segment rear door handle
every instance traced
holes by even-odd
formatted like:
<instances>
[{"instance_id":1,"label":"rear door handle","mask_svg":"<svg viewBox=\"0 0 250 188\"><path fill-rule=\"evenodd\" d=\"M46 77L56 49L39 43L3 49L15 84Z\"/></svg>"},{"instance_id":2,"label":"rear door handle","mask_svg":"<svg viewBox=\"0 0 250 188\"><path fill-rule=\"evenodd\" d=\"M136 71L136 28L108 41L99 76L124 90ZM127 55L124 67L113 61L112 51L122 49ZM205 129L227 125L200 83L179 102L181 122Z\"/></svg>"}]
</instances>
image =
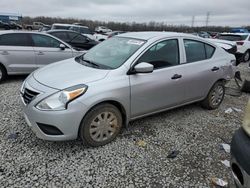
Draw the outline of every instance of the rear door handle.
<instances>
[{"instance_id":1,"label":"rear door handle","mask_svg":"<svg viewBox=\"0 0 250 188\"><path fill-rule=\"evenodd\" d=\"M40 51L36 54L39 55L44 55L44 53Z\"/></svg>"},{"instance_id":2,"label":"rear door handle","mask_svg":"<svg viewBox=\"0 0 250 188\"><path fill-rule=\"evenodd\" d=\"M4 55L9 55L9 52L7 51L2 51L1 54Z\"/></svg>"},{"instance_id":3,"label":"rear door handle","mask_svg":"<svg viewBox=\"0 0 250 188\"><path fill-rule=\"evenodd\" d=\"M174 75L173 75L171 79L178 79L182 77L182 75L176 74Z\"/></svg>"},{"instance_id":4,"label":"rear door handle","mask_svg":"<svg viewBox=\"0 0 250 188\"><path fill-rule=\"evenodd\" d=\"M214 67L210 70L215 71L219 70L219 67Z\"/></svg>"}]
</instances>

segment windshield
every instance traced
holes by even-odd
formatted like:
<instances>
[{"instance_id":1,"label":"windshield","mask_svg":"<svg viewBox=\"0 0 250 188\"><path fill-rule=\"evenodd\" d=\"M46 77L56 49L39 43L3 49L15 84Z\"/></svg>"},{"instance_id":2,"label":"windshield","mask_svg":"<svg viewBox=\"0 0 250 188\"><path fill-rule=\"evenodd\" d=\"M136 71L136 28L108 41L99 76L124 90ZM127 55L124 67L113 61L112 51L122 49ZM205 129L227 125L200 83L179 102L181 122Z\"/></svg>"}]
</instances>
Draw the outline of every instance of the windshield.
<instances>
[{"instance_id":1,"label":"windshield","mask_svg":"<svg viewBox=\"0 0 250 188\"><path fill-rule=\"evenodd\" d=\"M146 42L143 40L128 38L117 37L113 37L113 38L107 40L99 44L90 50L85 54L82 57L82 61L92 62L93 63L99 66L99 68L104 67L111 69L115 69L119 67L132 55Z\"/></svg>"},{"instance_id":2,"label":"windshield","mask_svg":"<svg viewBox=\"0 0 250 188\"><path fill-rule=\"evenodd\" d=\"M219 39L233 41L238 41L245 40L246 39L248 35L221 35L217 38Z\"/></svg>"}]
</instances>

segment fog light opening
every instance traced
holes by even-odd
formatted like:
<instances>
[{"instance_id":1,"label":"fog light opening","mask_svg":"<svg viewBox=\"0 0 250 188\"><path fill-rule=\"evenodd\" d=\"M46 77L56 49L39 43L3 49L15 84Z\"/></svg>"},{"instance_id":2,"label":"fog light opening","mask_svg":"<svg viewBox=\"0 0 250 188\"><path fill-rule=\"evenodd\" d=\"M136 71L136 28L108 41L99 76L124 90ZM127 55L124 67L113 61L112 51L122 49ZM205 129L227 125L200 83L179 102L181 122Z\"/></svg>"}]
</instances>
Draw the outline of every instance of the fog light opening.
<instances>
[{"instance_id":1,"label":"fog light opening","mask_svg":"<svg viewBox=\"0 0 250 188\"><path fill-rule=\"evenodd\" d=\"M234 174L237 178L241 184L242 185L244 185L244 180L243 175L240 168L239 168L237 164L233 163L232 165L232 169Z\"/></svg>"}]
</instances>

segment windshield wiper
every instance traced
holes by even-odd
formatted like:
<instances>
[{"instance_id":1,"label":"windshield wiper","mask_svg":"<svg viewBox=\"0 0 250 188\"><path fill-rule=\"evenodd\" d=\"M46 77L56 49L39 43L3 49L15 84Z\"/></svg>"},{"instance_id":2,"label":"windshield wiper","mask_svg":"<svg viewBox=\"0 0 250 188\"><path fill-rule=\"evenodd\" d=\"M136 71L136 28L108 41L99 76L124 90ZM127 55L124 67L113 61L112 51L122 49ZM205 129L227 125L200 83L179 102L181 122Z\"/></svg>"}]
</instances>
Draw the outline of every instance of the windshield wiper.
<instances>
[{"instance_id":1,"label":"windshield wiper","mask_svg":"<svg viewBox=\"0 0 250 188\"><path fill-rule=\"evenodd\" d=\"M100 67L101 66L91 61L83 59L83 61L96 67Z\"/></svg>"}]
</instances>

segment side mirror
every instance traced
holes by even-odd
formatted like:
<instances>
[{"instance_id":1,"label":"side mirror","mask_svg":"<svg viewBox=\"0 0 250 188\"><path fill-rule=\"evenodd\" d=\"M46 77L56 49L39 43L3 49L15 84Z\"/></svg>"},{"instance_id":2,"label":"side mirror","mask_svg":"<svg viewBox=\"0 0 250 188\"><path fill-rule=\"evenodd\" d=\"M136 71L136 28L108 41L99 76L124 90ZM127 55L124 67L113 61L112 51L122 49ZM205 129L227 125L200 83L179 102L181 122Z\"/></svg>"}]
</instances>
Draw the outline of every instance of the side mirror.
<instances>
[{"instance_id":1,"label":"side mirror","mask_svg":"<svg viewBox=\"0 0 250 188\"><path fill-rule=\"evenodd\" d=\"M60 44L59 48L62 50L65 50L66 46L64 44Z\"/></svg>"},{"instance_id":2,"label":"side mirror","mask_svg":"<svg viewBox=\"0 0 250 188\"><path fill-rule=\"evenodd\" d=\"M154 66L152 64L144 62L140 62L142 63L137 64L134 68L135 73L152 73L154 69Z\"/></svg>"}]
</instances>

